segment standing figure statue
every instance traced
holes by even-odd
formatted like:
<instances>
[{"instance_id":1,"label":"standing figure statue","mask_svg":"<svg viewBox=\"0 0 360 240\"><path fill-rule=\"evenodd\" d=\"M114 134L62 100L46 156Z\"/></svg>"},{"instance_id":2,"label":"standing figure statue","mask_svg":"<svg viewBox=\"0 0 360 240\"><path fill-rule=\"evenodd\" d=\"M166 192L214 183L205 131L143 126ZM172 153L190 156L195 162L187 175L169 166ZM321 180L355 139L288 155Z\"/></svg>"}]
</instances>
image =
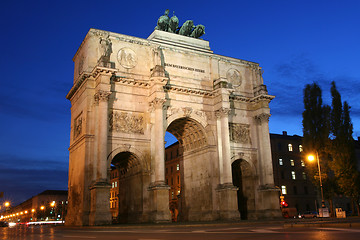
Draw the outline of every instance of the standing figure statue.
<instances>
[{"instance_id":1,"label":"standing figure statue","mask_svg":"<svg viewBox=\"0 0 360 240\"><path fill-rule=\"evenodd\" d=\"M100 59L104 62L110 62L110 56L112 52L112 43L110 39L108 38L105 39L101 38L100 39Z\"/></svg>"},{"instance_id":2,"label":"standing figure statue","mask_svg":"<svg viewBox=\"0 0 360 240\"><path fill-rule=\"evenodd\" d=\"M169 16L169 9L166 9L165 13L163 14L165 15L160 16L158 20L157 25L155 28L155 30L157 30L168 31L169 23L170 20L168 14Z\"/></svg>"},{"instance_id":3,"label":"standing figure statue","mask_svg":"<svg viewBox=\"0 0 360 240\"><path fill-rule=\"evenodd\" d=\"M170 19L169 23L168 32L175 33L176 33L176 31L178 28L179 23L179 19L175 16L175 12L174 10L173 15Z\"/></svg>"}]
</instances>

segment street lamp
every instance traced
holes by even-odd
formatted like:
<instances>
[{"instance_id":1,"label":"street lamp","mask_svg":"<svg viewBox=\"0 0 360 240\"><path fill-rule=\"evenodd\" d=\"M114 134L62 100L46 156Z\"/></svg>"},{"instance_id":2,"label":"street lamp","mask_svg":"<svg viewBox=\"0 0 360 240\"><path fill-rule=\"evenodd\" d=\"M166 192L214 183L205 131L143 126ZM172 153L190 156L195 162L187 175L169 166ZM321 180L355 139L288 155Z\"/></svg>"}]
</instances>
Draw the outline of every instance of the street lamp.
<instances>
[{"instance_id":1,"label":"street lamp","mask_svg":"<svg viewBox=\"0 0 360 240\"><path fill-rule=\"evenodd\" d=\"M325 206L325 205L323 193L322 179L321 176L321 169L319 159L318 153L316 150L316 157L318 168L319 173L320 187L321 192L322 208L326 207ZM314 155L310 155L309 154L308 159L310 162L315 160L315 156Z\"/></svg>"}]
</instances>

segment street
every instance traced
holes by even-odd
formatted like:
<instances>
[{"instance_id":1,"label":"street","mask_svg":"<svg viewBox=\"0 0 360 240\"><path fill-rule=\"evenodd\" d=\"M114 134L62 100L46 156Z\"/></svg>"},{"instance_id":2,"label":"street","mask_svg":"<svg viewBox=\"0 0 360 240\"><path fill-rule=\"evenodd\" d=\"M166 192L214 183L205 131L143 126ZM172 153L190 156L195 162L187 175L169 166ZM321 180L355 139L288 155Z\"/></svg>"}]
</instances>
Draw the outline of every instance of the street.
<instances>
[{"instance_id":1,"label":"street","mask_svg":"<svg viewBox=\"0 0 360 240\"><path fill-rule=\"evenodd\" d=\"M315 227L284 227L284 224L270 223L272 224L261 224L255 223L243 224L231 223L233 224L175 225L146 225L95 227L70 227L43 225L39 226L34 226L18 225L10 228L0 228L0 239L42 239L46 240L51 239L55 240L60 239L113 239L136 240L162 240L205 239L210 240L253 239L274 239L278 240L285 239L293 239L291 240L304 239L308 240L315 239L327 240L340 239L359 239L360 233L360 228Z\"/></svg>"}]
</instances>

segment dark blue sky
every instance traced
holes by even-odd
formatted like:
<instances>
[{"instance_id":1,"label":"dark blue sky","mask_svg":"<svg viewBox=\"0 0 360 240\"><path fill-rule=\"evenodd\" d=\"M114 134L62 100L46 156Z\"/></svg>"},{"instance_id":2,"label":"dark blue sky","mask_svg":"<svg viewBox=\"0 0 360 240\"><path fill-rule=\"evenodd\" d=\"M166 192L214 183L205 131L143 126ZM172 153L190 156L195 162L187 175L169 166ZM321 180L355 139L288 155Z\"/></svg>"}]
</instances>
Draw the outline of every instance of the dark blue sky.
<instances>
[{"instance_id":1,"label":"dark blue sky","mask_svg":"<svg viewBox=\"0 0 360 240\"><path fill-rule=\"evenodd\" d=\"M330 81L335 80L343 99L350 103L355 138L360 137L360 104L358 99L360 87L359 59L360 49L360 1L337 0L317 1L298 0L228 1L111 1L75 1L27 1L20 0L3 2L0 9L1 36L0 41L2 47L0 61L1 74L0 101L0 191L5 191L5 198L18 203L47 189L67 189L68 151L70 131L70 103L65 97L72 86L73 72L72 58L90 28L95 28L143 38L148 38L156 25L156 21L166 8L175 11L181 23L189 19L206 26L206 33L202 38L210 42L210 46L214 53L260 63L264 70L264 79L270 94L277 96L271 104L270 133L280 133L285 130L290 134L302 135L301 114L303 110L302 93L305 84L316 81L322 87L325 102L330 104Z\"/></svg>"}]
</instances>

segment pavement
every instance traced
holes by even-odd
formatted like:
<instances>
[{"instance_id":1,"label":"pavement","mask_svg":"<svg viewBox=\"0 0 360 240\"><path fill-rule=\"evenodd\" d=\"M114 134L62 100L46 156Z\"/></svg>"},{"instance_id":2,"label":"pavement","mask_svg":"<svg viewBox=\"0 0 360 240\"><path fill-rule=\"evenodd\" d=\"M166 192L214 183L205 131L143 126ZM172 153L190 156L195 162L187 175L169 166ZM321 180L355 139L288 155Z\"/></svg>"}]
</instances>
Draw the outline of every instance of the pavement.
<instances>
[{"instance_id":1,"label":"pavement","mask_svg":"<svg viewBox=\"0 0 360 240\"><path fill-rule=\"evenodd\" d=\"M134 229L141 228L150 228L157 227L155 228L184 227L198 227L203 226L212 227L225 225L248 226L258 226L275 225L282 226L285 228L310 228L308 227L317 228L327 227L336 228L355 228L360 229L360 217L349 217L344 219L336 218L325 218L303 219L284 219L262 220L252 220L230 221L222 221L200 222L186 222L164 223L153 223L131 224L116 224L101 226L85 226L84 228L96 229L97 228L125 229L130 228ZM73 228L68 226L64 228Z\"/></svg>"}]
</instances>

